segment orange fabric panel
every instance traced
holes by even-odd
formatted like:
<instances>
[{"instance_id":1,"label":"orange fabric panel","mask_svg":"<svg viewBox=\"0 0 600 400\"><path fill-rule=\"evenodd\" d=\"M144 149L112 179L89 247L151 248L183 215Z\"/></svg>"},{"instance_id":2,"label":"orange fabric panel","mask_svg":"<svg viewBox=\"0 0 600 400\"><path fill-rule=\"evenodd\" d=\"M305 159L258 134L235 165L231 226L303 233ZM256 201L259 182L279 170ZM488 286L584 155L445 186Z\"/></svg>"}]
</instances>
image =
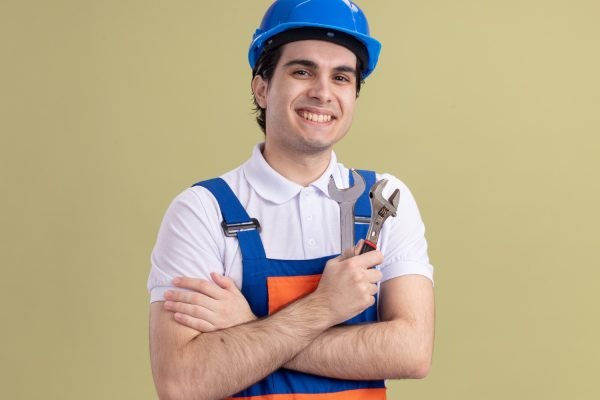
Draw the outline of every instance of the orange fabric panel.
<instances>
[{"instance_id":1,"label":"orange fabric panel","mask_svg":"<svg viewBox=\"0 0 600 400\"><path fill-rule=\"evenodd\" d=\"M378 389L364 389L354 390L332 393L310 394L276 394L256 396L235 398L230 398L230 400L386 400L386 388L380 388Z\"/></svg>"},{"instance_id":2,"label":"orange fabric panel","mask_svg":"<svg viewBox=\"0 0 600 400\"><path fill-rule=\"evenodd\" d=\"M272 314L280 309L306 295L313 292L317 287L320 281L321 274L315 275L297 276L269 277L267 278L269 313Z\"/></svg>"}]
</instances>

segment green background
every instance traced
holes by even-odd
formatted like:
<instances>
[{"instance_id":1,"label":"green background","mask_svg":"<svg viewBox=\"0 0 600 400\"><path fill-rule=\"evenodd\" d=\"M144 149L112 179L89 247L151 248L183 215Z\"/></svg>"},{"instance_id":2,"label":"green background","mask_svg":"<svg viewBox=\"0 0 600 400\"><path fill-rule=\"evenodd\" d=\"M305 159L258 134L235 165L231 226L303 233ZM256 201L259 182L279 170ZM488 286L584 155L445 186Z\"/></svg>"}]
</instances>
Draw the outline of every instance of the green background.
<instances>
[{"instance_id":1,"label":"green background","mask_svg":"<svg viewBox=\"0 0 600 400\"><path fill-rule=\"evenodd\" d=\"M363 89L351 133L335 150L343 164L394 173L414 191L426 224L436 282L437 324L433 369L427 380L390 382L390 399L597 399L599 394L597 382L600 327L597 309L600 273L598 269L600 106L600 4L593 0L474 0L362 1L374 34L384 45L379 67ZM250 72L246 60L247 45L269 1L28 1L0 1L0 233L2 273L1 287L0 396L6 399L132 399L155 398L148 357L148 298L146 287L150 255L164 211L173 197L193 182L221 174L243 162L262 136L251 115Z\"/></svg>"}]
</instances>

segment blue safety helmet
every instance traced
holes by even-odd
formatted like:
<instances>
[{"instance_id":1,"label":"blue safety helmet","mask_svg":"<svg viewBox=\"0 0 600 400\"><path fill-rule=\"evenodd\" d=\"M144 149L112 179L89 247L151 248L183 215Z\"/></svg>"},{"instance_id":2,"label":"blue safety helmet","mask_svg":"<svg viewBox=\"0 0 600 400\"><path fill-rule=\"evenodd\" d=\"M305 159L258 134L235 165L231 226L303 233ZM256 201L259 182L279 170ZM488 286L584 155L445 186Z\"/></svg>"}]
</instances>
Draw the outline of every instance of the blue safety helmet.
<instances>
[{"instance_id":1,"label":"blue safety helmet","mask_svg":"<svg viewBox=\"0 0 600 400\"><path fill-rule=\"evenodd\" d=\"M375 68L382 45L375 39L370 36L369 26L365 15L359 7L350 0L277 0L270 7L265 14L260 26L254 34L249 50L248 58L252 69L255 65L263 51L292 41L313 39L330 41L344 46L355 52L362 65L362 77L366 78Z\"/></svg>"}]
</instances>

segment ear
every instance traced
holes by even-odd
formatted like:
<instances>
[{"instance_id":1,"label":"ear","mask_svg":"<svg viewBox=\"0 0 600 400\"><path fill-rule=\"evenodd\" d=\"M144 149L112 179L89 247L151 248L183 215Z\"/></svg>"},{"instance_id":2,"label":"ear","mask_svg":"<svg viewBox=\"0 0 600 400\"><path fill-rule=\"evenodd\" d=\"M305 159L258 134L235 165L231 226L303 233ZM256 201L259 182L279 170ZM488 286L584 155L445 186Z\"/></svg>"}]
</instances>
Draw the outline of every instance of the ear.
<instances>
[{"instance_id":1,"label":"ear","mask_svg":"<svg viewBox=\"0 0 600 400\"><path fill-rule=\"evenodd\" d=\"M256 100L258 104L261 108L266 109L267 103L267 99L266 101L267 95L268 83L261 75L256 75L252 81L252 91Z\"/></svg>"}]
</instances>

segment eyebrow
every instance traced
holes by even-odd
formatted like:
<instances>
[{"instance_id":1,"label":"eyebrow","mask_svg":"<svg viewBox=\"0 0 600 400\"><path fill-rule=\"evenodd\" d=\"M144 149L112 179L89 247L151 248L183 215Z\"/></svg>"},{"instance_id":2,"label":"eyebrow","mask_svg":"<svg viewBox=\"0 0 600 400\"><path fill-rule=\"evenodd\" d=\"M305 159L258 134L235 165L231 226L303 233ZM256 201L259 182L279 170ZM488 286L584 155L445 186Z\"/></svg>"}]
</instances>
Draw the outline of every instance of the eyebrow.
<instances>
[{"instance_id":1,"label":"eyebrow","mask_svg":"<svg viewBox=\"0 0 600 400\"><path fill-rule=\"evenodd\" d=\"M310 60L304 59L293 59L286 63L283 67L289 67L295 65L299 65L307 67L313 69L317 69L319 68L318 64ZM335 72L345 72L353 74L356 74L356 69L352 67L346 65L342 65L334 68Z\"/></svg>"}]
</instances>

